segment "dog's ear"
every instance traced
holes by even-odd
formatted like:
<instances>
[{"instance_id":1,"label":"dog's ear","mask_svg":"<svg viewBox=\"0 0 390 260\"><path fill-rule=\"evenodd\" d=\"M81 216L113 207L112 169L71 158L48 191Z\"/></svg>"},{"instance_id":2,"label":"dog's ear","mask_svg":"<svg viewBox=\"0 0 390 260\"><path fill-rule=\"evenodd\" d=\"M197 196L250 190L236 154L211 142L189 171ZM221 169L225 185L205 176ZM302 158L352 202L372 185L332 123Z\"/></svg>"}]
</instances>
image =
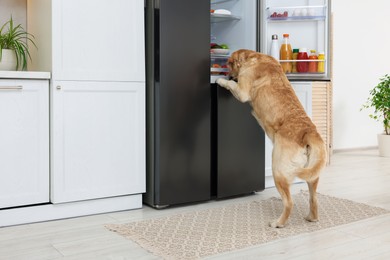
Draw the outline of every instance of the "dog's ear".
<instances>
[{"instance_id":1,"label":"dog's ear","mask_svg":"<svg viewBox=\"0 0 390 260\"><path fill-rule=\"evenodd\" d=\"M239 50L238 54L237 52L238 59L237 57L238 62L240 65L240 67L242 63L243 64L248 61L249 56L253 54L254 52L250 50L242 49L243 50Z\"/></svg>"},{"instance_id":2,"label":"dog's ear","mask_svg":"<svg viewBox=\"0 0 390 260\"><path fill-rule=\"evenodd\" d=\"M234 54L230 57L229 57L227 62L229 67L231 68L236 67L238 68L241 67L241 64L236 54Z\"/></svg>"}]
</instances>

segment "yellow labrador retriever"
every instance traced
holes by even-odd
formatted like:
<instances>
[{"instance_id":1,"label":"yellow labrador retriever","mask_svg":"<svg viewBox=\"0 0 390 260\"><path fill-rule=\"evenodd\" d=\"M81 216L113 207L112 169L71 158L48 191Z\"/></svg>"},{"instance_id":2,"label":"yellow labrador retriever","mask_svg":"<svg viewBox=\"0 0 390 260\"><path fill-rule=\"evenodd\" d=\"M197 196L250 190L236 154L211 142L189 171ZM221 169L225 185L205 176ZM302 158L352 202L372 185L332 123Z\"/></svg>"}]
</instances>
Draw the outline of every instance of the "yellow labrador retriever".
<instances>
[{"instance_id":1,"label":"yellow labrador retriever","mask_svg":"<svg viewBox=\"0 0 390 260\"><path fill-rule=\"evenodd\" d=\"M277 220L270 222L270 226L279 228L284 227L293 207L293 203L290 193L290 185L295 177L299 177L308 183L310 194L310 213L305 219L312 222L318 221L318 214L316 192L320 171L325 165L326 148L322 139L315 126L305 112L293 89L278 62L270 56L248 50L241 49L233 53L228 61L229 73L234 80L219 79L215 82L230 91L240 102L249 102L253 108L252 113L267 135L273 141L272 164L273 177L277 188L282 198L284 209L281 215Z\"/></svg>"}]
</instances>

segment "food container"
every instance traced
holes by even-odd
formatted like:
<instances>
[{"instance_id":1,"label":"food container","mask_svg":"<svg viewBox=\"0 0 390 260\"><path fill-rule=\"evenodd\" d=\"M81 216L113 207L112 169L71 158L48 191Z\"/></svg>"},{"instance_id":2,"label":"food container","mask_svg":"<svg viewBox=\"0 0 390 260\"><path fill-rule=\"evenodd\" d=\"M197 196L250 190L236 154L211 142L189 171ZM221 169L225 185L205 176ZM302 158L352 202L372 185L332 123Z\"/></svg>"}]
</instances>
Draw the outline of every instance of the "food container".
<instances>
[{"instance_id":1,"label":"food container","mask_svg":"<svg viewBox=\"0 0 390 260\"><path fill-rule=\"evenodd\" d=\"M210 53L212 54L219 55L227 55L231 52L230 51L229 49L222 49L217 48L213 49L210 49Z\"/></svg>"}]
</instances>

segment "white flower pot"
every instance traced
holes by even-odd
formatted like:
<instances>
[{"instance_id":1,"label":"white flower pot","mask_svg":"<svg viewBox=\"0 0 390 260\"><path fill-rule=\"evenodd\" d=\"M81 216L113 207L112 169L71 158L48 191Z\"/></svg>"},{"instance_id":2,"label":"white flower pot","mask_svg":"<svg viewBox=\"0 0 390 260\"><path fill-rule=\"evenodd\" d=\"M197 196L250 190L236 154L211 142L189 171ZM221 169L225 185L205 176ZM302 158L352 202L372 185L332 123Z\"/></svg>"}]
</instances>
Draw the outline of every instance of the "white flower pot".
<instances>
[{"instance_id":1,"label":"white flower pot","mask_svg":"<svg viewBox=\"0 0 390 260\"><path fill-rule=\"evenodd\" d=\"M379 151L379 155L385 157L390 157L390 135L382 134L378 134L378 139Z\"/></svg>"},{"instance_id":2,"label":"white flower pot","mask_svg":"<svg viewBox=\"0 0 390 260\"><path fill-rule=\"evenodd\" d=\"M15 70L17 62L16 57L14 50L7 49L3 49L2 52L2 57L0 63L0 70L4 70L8 71Z\"/></svg>"}]
</instances>

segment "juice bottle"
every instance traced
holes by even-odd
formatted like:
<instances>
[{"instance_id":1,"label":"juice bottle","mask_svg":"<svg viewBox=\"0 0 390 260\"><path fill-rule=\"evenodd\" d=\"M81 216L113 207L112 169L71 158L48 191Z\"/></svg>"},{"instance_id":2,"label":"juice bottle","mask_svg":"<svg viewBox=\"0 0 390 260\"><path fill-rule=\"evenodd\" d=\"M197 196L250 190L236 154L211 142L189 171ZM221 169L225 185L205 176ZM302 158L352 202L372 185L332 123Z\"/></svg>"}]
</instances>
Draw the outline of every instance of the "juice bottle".
<instances>
[{"instance_id":1,"label":"juice bottle","mask_svg":"<svg viewBox=\"0 0 390 260\"><path fill-rule=\"evenodd\" d=\"M304 73L308 72L308 62L304 61L298 61L297 64L297 71L300 73ZM300 48L299 51L298 56L298 60L308 60L307 49L305 48Z\"/></svg>"},{"instance_id":2,"label":"juice bottle","mask_svg":"<svg viewBox=\"0 0 390 260\"><path fill-rule=\"evenodd\" d=\"M308 72L312 73L316 73L318 68L316 67L318 66L317 62L318 58L316 54L316 51L314 50L310 50L310 53L309 60L316 60L314 61L310 61L308 67Z\"/></svg>"},{"instance_id":3,"label":"juice bottle","mask_svg":"<svg viewBox=\"0 0 390 260\"><path fill-rule=\"evenodd\" d=\"M323 61L319 61L317 67L317 72L320 73L325 73L325 62ZM325 55L323 51L321 51L320 53L319 51L318 60L325 60Z\"/></svg>"},{"instance_id":4,"label":"juice bottle","mask_svg":"<svg viewBox=\"0 0 390 260\"><path fill-rule=\"evenodd\" d=\"M293 49L293 60L297 60L299 49ZM296 63L298 62L293 61L292 64L292 73L296 73L297 72Z\"/></svg>"},{"instance_id":5,"label":"juice bottle","mask_svg":"<svg viewBox=\"0 0 390 260\"><path fill-rule=\"evenodd\" d=\"M292 50L291 45L289 41L289 34L283 34L283 42L280 49L280 59L281 61L286 60L292 60ZM292 63L291 61L289 62L281 62L281 65L285 73L291 73L292 71Z\"/></svg>"}]
</instances>

